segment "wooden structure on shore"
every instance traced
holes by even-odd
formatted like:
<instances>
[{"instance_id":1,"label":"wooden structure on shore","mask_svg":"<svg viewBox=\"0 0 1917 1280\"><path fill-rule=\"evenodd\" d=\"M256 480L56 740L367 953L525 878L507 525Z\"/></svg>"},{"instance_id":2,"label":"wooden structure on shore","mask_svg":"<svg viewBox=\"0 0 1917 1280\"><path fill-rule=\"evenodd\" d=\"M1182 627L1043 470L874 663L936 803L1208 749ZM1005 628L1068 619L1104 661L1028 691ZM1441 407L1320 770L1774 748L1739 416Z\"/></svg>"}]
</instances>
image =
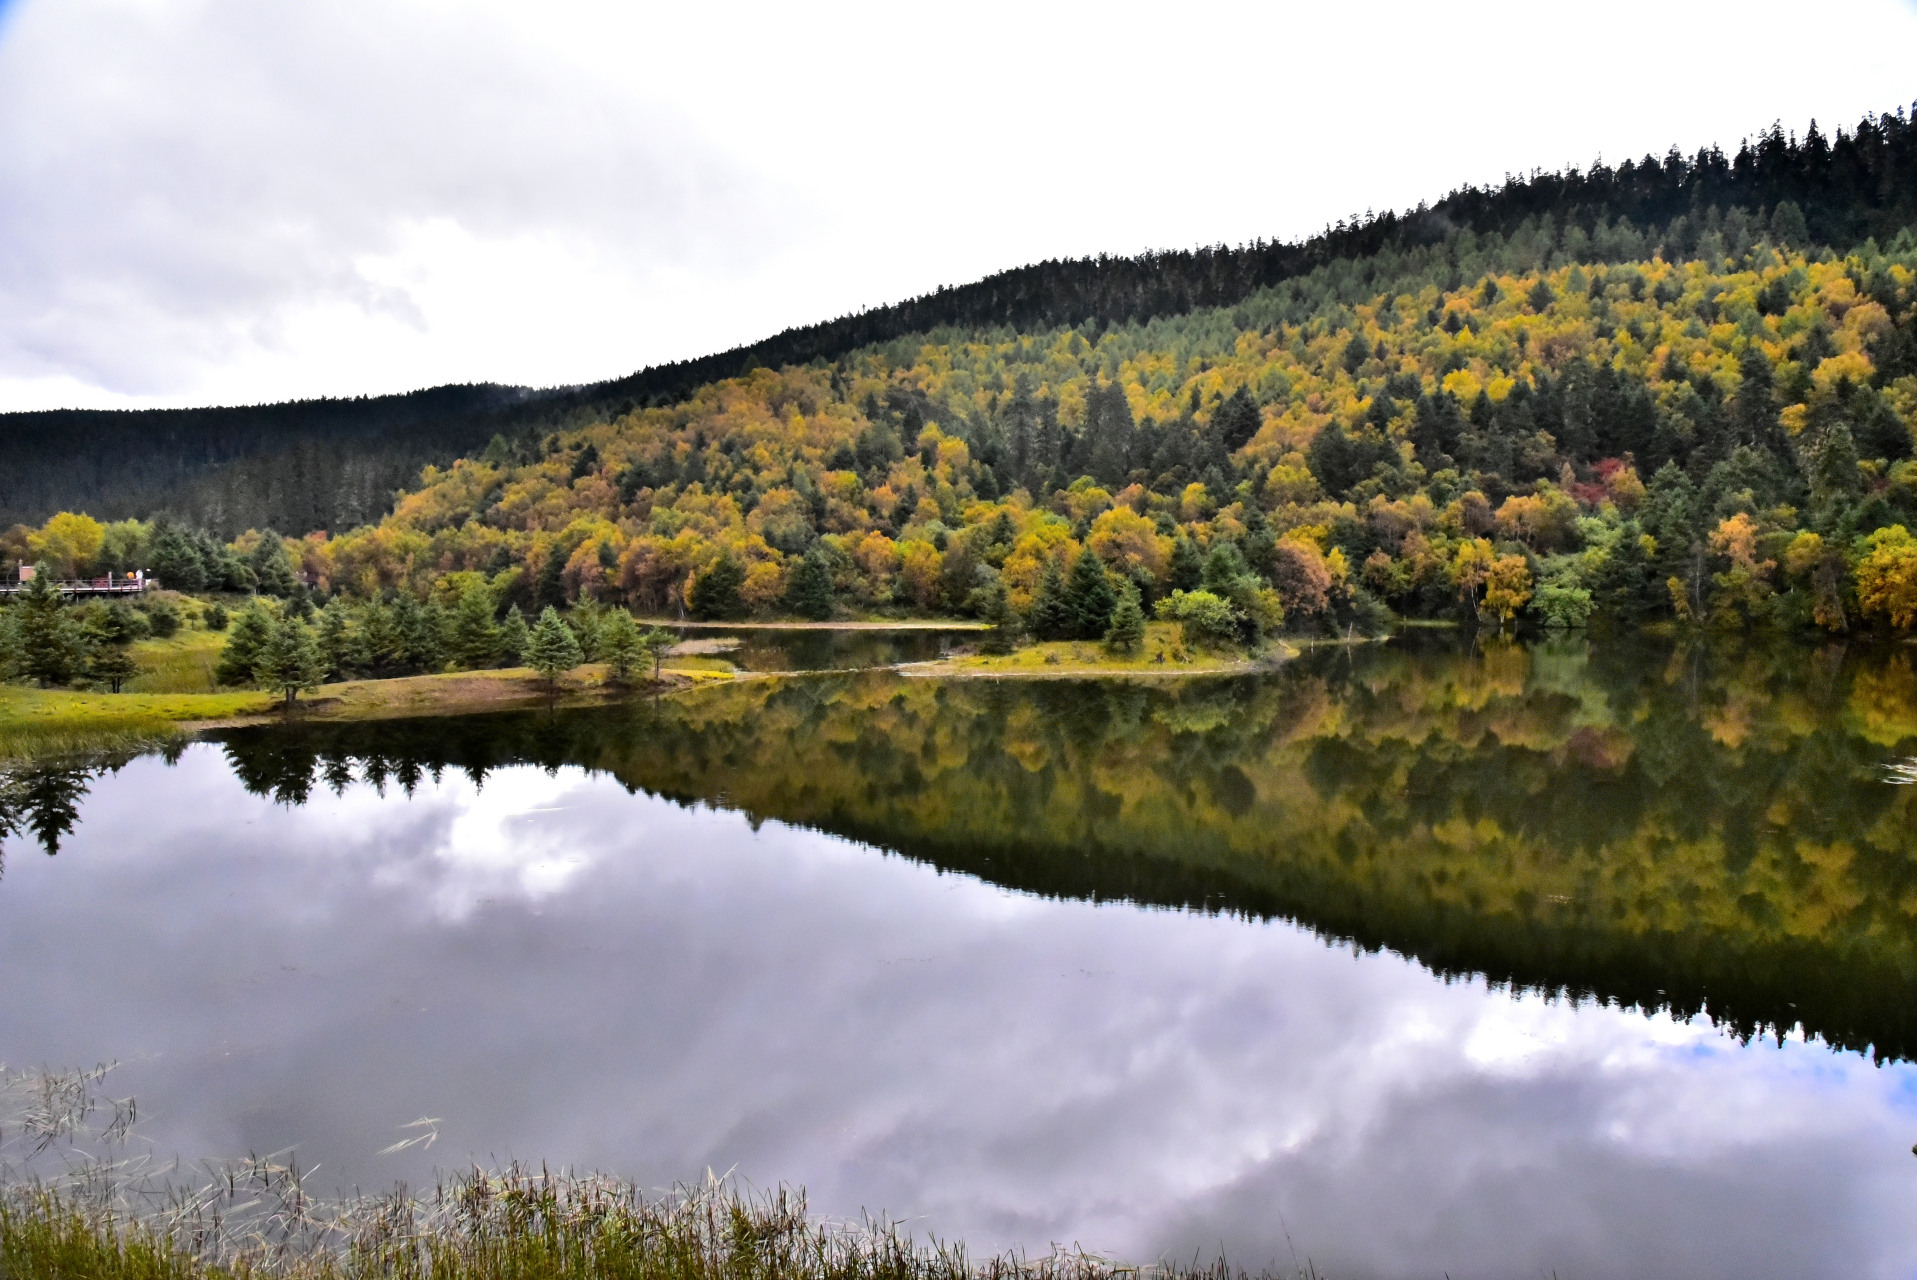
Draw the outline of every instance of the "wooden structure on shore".
<instances>
[{"instance_id":1,"label":"wooden structure on shore","mask_svg":"<svg viewBox=\"0 0 1917 1280\"><path fill-rule=\"evenodd\" d=\"M147 578L143 570L130 574L110 574L99 578L61 580L54 585L64 598L110 597L136 595L159 586L157 580ZM22 591L35 576L31 566L21 565L16 581L0 583L0 599L12 597Z\"/></svg>"}]
</instances>

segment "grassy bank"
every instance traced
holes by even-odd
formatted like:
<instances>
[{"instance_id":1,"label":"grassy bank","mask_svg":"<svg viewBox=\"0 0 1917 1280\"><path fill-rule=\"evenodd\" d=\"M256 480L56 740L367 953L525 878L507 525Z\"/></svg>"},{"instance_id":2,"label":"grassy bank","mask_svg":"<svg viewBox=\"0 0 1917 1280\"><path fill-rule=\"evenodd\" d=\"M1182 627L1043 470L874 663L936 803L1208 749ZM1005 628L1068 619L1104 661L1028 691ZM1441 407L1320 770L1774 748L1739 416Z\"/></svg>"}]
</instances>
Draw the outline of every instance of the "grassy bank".
<instances>
[{"instance_id":1,"label":"grassy bank","mask_svg":"<svg viewBox=\"0 0 1917 1280\"><path fill-rule=\"evenodd\" d=\"M199 723L231 720L266 713L273 701L271 695L256 691L213 693L95 693L0 685L0 759L152 747L189 734Z\"/></svg>"}]
</instances>

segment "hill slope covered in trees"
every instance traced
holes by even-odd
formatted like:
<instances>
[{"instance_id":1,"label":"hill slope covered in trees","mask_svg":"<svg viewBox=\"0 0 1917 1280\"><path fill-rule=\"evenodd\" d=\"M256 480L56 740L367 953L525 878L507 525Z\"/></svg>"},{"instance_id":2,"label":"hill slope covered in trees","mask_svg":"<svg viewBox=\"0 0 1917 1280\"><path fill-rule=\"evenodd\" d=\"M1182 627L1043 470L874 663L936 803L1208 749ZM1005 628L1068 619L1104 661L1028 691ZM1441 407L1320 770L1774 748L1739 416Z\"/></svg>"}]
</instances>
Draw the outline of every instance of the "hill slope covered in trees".
<instances>
[{"instance_id":1,"label":"hill slope covered in trees","mask_svg":"<svg viewBox=\"0 0 1917 1280\"><path fill-rule=\"evenodd\" d=\"M380 524L294 547L313 581L353 596L489 582L504 606L594 599L652 612L988 611L1000 586L1011 609L1032 612L1089 548L1113 579L1134 582L1147 601L1202 586L1232 601L1249 632L1278 624L1344 627L1379 617L1379 603L1411 616L1686 618L1735 625L1909 626L1917 604L1917 480L1916 234L1843 255L1800 247L1801 213L1785 203L1760 222L1739 212L1699 221L1691 244L1661 242L1628 226L1521 224L1510 237L1454 232L1438 245L1332 263L1227 307L1097 330L944 331L869 348L834 364L761 371L526 446L498 439L483 455L434 471Z\"/></svg>"},{"instance_id":2,"label":"hill slope covered in trees","mask_svg":"<svg viewBox=\"0 0 1917 1280\"><path fill-rule=\"evenodd\" d=\"M865 348L940 329L1080 330L1094 340L1104 329L1238 304L1259 292L1338 263L1354 264L1358 279L1384 279L1405 255L1440 249L1462 232L1507 238L1547 225L1586 266L1626 261L1616 254L1686 256L1734 212L1767 229L1780 203L1795 211L1779 236L1794 247L1832 246L1842 252L1872 237L1885 244L1917 219L1917 129L1900 113L1866 119L1832 138L1813 127L1799 140L1774 127L1728 155L1717 149L1510 179L1496 188L1462 188L1426 209L1352 218L1301 244L1270 243L1034 264L899 304L788 332L729 352L647 369L618 380L537 395L508 387L452 387L392 397L216 410L0 414L0 443L10 462L0 480L0 522L37 523L60 508L85 509L104 519L165 514L229 538L247 527L338 530L372 518L426 461L444 465L499 434L513 441L678 401L712 382L764 368L837 361ZM1623 222L1640 235L1610 235Z\"/></svg>"}]
</instances>

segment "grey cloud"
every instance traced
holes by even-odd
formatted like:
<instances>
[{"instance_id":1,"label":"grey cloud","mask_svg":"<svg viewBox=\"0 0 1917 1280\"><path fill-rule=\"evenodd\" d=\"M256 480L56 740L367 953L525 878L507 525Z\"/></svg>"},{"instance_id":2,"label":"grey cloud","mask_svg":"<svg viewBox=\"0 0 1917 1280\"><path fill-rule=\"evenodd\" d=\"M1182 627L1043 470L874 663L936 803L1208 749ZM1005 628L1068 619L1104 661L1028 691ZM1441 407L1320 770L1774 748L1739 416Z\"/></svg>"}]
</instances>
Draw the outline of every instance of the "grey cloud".
<instances>
[{"instance_id":1,"label":"grey cloud","mask_svg":"<svg viewBox=\"0 0 1917 1280\"><path fill-rule=\"evenodd\" d=\"M374 284L355 270L355 259L394 251L407 228L441 218L481 237L545 234L642 271L652 264L747 257L777 235L766 215L778 199L698 140L695 124L619 85L593 81L459 10L348 0L322 5L262 5L232 0L180 6L30 0L0 26L0 376L68 375L119 392L156 392L180 384L182 362L215 361L246 344L273 345L289 307L332 300L416 324L421 320L405 288Z\"/></svg>"}]
</instances>

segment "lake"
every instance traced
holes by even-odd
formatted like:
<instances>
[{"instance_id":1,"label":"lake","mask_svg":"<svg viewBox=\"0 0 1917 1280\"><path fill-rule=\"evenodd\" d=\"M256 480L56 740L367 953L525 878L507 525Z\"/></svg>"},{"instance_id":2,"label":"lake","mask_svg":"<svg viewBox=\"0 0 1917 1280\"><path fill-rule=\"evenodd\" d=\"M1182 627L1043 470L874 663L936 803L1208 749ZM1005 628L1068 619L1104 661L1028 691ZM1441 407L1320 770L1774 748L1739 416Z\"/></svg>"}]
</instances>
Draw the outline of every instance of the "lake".
<instances>
[{"instance_id":1,"label":"lake","mask_svg":"<svg viewBox=\"0 0 1917 1280\"><path fill-rule=\"evenodd\" d=\"M146 1143L191 1158L294 1149L318 1188L427 1180L434 1168L526 1158L668 1184L713 1173L804 1185L820 1213L886 1212L979 1249L1073 1245L1138 1260L1226 1253L1234 1264L1368 1276L1917 1275L1917 789L1890 784L1885 767L1917 751L1917 682L1908 648L1558 640L1504 645L1414 632L1387 645L1317 650L1268 674L1159 682L924 680L881 670L733 682L678 697L589 710L232 732L161 756L18 772L5 784L0 916L0 1058L12 1066L120 1061L109 1088L140 1098Z\"/></svg>"}]
</instances>

